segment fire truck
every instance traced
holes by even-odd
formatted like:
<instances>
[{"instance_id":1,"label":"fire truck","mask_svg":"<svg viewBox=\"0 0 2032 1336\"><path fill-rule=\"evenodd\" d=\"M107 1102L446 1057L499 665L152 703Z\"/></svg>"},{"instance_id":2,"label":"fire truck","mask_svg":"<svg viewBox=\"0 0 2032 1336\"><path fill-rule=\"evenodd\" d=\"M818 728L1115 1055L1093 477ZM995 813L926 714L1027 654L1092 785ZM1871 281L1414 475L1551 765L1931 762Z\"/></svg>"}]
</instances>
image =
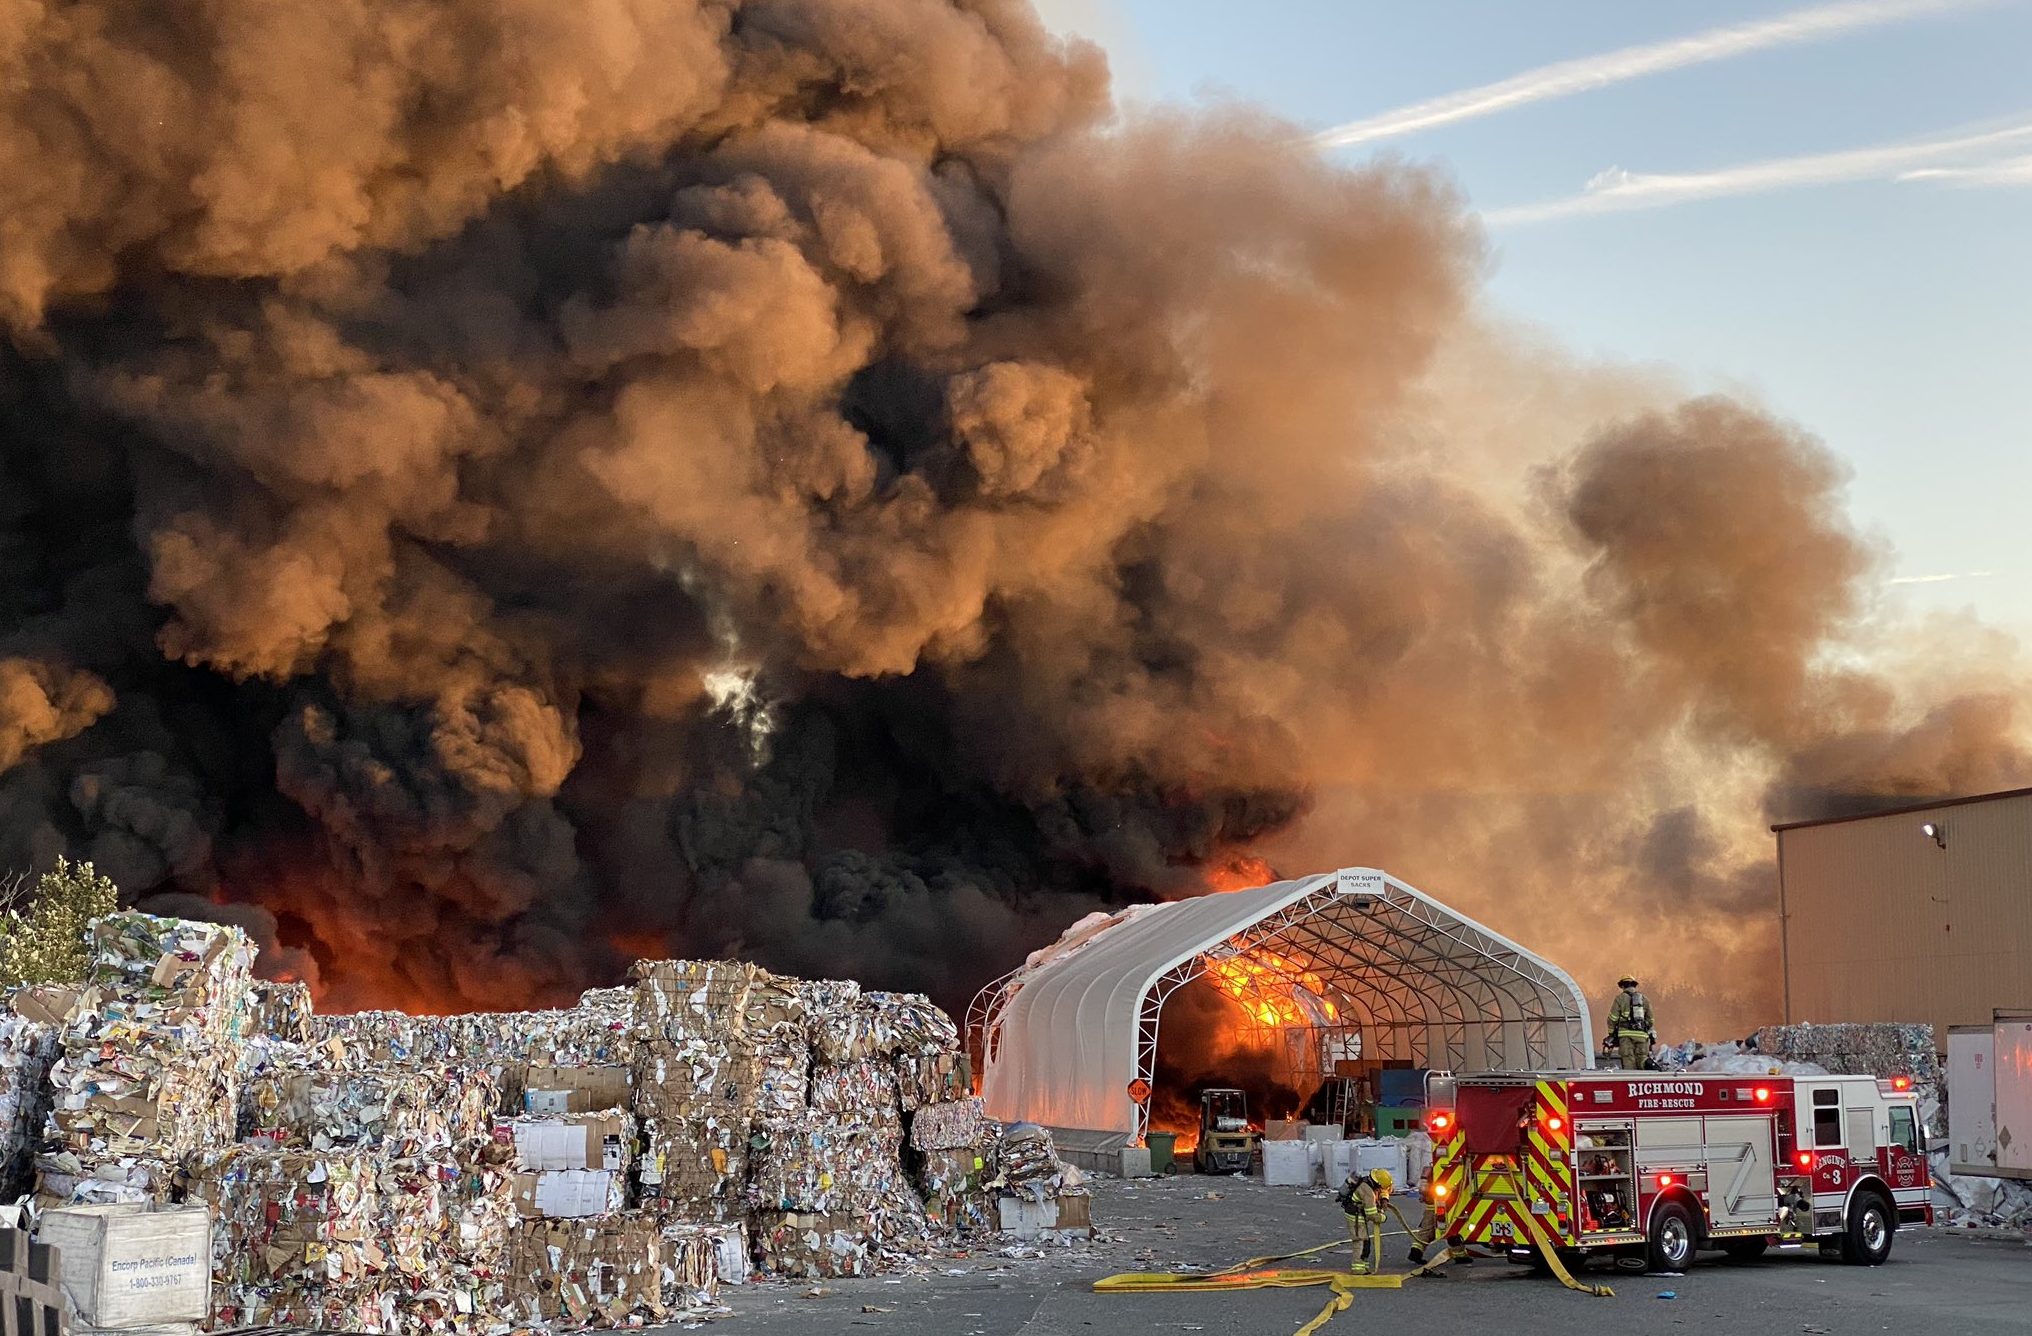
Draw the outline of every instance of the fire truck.
<instances>
[{"instance_id":1,"label":"fire truck","mask_svg":"<svg viewBox=\"0 0 2032 1336\"><path fill-rule=\"evenodd\" d=\"M1742 1261L1773 1246L1815 1245L1854 1264L1881 1265L1900 1223L1932 1223L1931 1185L1916 1099L1906 1078L1579 1071L1430 1077L1426 1123L1435 1145L1431 1191L1447 1239L1567 1263L1602 1253L1664 1271L1682 1271L1704 1247Z\"/></svg>"}]
</instances>

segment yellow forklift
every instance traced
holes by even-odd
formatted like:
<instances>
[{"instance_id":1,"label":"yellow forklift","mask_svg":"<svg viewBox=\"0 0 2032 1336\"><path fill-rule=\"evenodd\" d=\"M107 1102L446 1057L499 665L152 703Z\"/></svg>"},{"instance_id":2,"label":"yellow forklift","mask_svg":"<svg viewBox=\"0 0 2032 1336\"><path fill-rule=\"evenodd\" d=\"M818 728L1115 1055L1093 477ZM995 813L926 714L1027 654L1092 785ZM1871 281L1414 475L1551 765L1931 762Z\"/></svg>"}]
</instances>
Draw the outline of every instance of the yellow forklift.
<instances>
[{"instance_id":1,"label":"yellow forklift","mask_svg":"<svg viewBox=\"0 0 2032 1336\"><path fill-rule=\"evenodd\" d=\"M1234 1174L1247 1172L1259 1150L1260 1130L1249 1122L1245 1093L1240 1089L1213 1088L1202 1091L1197 1145L1194 1152L1195 1169L1201 1174Z\"/></svg>"}]
</instances>

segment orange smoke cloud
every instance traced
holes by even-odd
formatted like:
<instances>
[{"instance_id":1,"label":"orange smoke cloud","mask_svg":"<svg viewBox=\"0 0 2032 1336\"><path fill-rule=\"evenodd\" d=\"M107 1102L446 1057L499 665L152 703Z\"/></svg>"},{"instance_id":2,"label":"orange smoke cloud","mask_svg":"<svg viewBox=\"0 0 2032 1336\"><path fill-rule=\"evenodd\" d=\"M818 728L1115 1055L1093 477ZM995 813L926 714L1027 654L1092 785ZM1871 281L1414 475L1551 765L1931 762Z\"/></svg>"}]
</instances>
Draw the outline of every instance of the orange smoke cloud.
<instances>
[{"instance_id":1,"label":"orange smoke cloud","mask_svg":"<svg viewBox=\"0 0 2032 1336\"><path fill-rule=\"evenodd\" d=\"M0 15L0 165L14 189L0 217L0 868L86 856L148 902L260 919L277 968L313 975L329 1000L457 1008L566 999L642 945L931 991L950 1006L1091 909L1269 879L1269 869L1384 865L1605 983L1625 963L1645 969L1667 1023L1743 1025L1771 1014L1764 821L2027 773L2017 666L1957 680L1869 655L1876 548L1844 516L1841 467L1819 441L1752 408L1567 365L1480 317L1483 237L1444 176L1395 161L1329 165L1292 128L1245 109L1115 113L1098 51L1053 37L1020 0L614 0L550 6L487 0L226 0L174 7L82 0Z\"/></svg>"}]
</instances>

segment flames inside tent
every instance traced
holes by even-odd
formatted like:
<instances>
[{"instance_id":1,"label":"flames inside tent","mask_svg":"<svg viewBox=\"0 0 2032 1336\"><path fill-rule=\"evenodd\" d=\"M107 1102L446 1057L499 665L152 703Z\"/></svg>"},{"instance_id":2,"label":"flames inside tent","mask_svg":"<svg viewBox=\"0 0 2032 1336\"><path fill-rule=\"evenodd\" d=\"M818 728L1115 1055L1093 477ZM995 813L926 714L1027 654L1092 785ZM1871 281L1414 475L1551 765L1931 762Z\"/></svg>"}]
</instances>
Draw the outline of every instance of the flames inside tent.
<instances>
[{"instance_id":1,"label":"flames inside tent","mask_svg":"<svg viewBox=\"0 0 2032 1336\"><path fill-rule=\"evenodd\" d=\"M1591 1066L1593 1035L1583 994L1564 970L1380 870L1351 868L1235 892L1135 907L1084 921L978 995L969 1013L969 1030L988 1113L1000 1119L1039 1122L1090 1145L1140 1143L1151 1126L1160 1022L1167 997L1191 983L1207 981L1273 1040L1292 1084L1310 1090L1340 1062L1363 1057L1407 1060L1416 1067L1457 1071L1573 1069Z\"/></svg>"}]
</instances>

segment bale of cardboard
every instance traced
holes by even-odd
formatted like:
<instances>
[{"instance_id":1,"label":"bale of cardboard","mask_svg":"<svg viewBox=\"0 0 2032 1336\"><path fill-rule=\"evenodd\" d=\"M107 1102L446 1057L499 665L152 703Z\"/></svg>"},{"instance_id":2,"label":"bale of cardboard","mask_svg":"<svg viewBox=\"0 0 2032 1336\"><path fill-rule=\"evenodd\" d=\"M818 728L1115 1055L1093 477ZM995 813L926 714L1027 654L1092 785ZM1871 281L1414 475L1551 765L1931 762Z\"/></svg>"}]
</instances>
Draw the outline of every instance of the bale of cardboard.
<instances>
[{"instance_id":1,"label":"bale of cardboard","mask_svg":"<svg viewBox=\"0 0 2032 1336\"><path fill-rule=\"evenodd\" d=\"M270 1069L243 1079L240 1140L278 1148L320 1150L371 1148L401 1157L448 1149L490 1135L498 1099L494 1077L483 1067L390 1064L340 1070L298 1067Z\"/></svg>"},{"instance_id":2,"label":"bale of cardboard","mask_svg":"<svg viewBox=\"0 0 2032 1336\"><path fill-rule=\"evenodd\" d=\"M252 986L249 1003L248 1037L258 1035L306 1045L314 1040L313 1028L314 1010L312 994L308 984L300 981L275 981L257 980Z\"/></svg>"},{"instance_id":3,"label":"bale of cardboard","mask_svg":"<svg viewBox=\"0 0 2032 1336\"><path fill-rule=\"evenodd\" d=\"M985 1117L980 1097L921 1105L909 1119L907 1163L931 1224L952 1233L989 1232L998 1227L994 1191L987 1185L997 1177L1001 1126Z\"/></svg>"},{"instance_id":4,"label":"bale of cardboard","mask_svg":"<svg viewBox=\"0 0 2032 1336\"><path fill-rule=\"evenodd\" d=\"M505 1270L504 1314L517 1324L540 1325L561 1321L575 1325L623 1326L638 1318L656 1322L668 1317L663 1285L665 1249L661 1223L650 1213L626 1212L592 1220L533 1219L523 1221L516 1229L512 1254Z\"/></svg>"}]
</instances>

